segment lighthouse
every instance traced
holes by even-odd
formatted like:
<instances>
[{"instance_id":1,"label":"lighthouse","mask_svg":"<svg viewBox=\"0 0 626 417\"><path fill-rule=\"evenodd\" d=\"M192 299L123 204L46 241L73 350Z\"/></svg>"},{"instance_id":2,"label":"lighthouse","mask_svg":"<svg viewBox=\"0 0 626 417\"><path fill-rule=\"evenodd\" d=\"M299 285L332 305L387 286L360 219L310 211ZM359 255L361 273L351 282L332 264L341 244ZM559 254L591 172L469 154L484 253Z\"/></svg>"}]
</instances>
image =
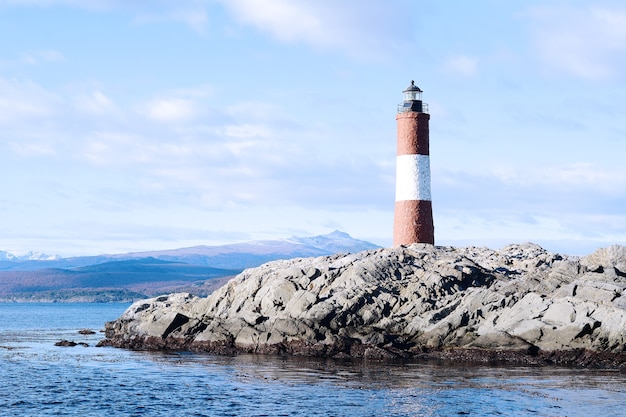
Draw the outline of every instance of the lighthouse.
<instances>
[{"instance_id":1,"label":"lighthouse","mask_svg":"<svg viewBox=\"0 0 626 417\"><path fill-rule=\"evenodd\" d=\"M430 181L429 138L429 116L427 104L422 102L422 91L412 80L410 85L404 92L404 101L399 105L396 117L397 125L396 191L395 198L394 223L394 246L416 243L423 243L434 244L434 225L433 220Z\"/></svg>"}]
</instances>

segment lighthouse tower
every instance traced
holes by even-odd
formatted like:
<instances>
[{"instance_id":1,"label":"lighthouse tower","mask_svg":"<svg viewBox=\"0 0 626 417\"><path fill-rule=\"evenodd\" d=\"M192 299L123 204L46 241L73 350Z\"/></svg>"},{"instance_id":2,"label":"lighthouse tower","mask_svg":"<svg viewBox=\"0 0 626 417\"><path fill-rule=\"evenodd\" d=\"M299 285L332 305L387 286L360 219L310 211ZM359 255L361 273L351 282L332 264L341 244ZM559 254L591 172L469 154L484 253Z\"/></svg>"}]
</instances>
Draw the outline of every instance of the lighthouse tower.
<instances>
[{"instance_id":1,"label":"lighthouse tower","mask_svg":"<svg viewBox=\"0 0 626 417\"><path fill-rule=\"evenodd\" d=\"M430 183L429 141L429 117L427 105L421 99L422 91L411 80L411 84L404 92L404 102L398 106L398 112L396 116L397 124L396 192L394 218L394 246L416 243L425 243L434 244L434 230Z\"/></svg>"}]
</instances>

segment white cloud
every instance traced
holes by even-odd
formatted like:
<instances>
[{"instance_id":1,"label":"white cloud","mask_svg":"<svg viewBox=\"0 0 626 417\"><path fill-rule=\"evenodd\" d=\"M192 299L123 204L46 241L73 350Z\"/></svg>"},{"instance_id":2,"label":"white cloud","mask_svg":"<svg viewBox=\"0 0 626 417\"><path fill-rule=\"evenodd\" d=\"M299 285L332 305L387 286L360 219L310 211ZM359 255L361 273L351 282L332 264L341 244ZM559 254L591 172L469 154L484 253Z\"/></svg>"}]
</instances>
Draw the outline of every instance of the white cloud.
<instances>
[{"instance_id":1,"label":"white cloud","mask_svg":"<svg viewBox=\"0 0 626 417\"><path fill-rule=\"evenodd\" d=\"M20 123L28 121L40 120L54 114L59 105L62 101L59 97L45 90L36 84L28 80L6 79L0 78L0 125L7 125Z\"/></svg>"},{"instance_id":2,"label":"white cloud","mask_svg":"<svg viewBox=\"0 0 626 417\"><path fill-rule=\"evenodd\" d=\"M77 158L86 160L93 164L102 166L121 165L135 164L145 162L149 159L146 150L143 146L143 138L139 135L123 132L95 132L88 137L77 151Z\"/></svg>"},{"instance_id":3,"label":"white cloud","mask_svg":"<svg viewBox=\"0 0 626 417\"><path fill-rule=\"evenodd\" d=\"M25 52L21 54L21 61L28 64L33 65L38 65L44 62L58 62L63 60L64 58L63 54L57 51L53 50L37 50L39 51Z\"/></svg>"},{"instance_id":4,"label":"white cloud","mask_svg":"<svg viewBox=\"0 0 626 417\"><path fill-rule=\"evenodd\" d=\"M18 142L14 142L10 144L11 149L18 155L23 157L27 157L48 156L57 154L55 147L49 143L44 143L30 142L26 143Z\"/></svg>"},{"instance_id":5,"label":"white cloud","mask_svg":"<svg viewBox=\"0 0 626 417\"><path fill-rule=\"evenodd\" d=\"M127 10L136 14L135 22L146 23L169 21L182 22L198 33L205 33L208 22L207 7L213 0L190 0L175 2L167 0L153 0L149 2L140 0L24 0L0 0L0 7L19 7L36 6L41 7L64 6L97 11L109 11L115 9Z\"/></svg>"},{"instance_id":6,"label":"white cloud","mask_svg":"<svg viewBox=\"0 0 626 417\"><path fill-rule=\"evenodd\" d=\"M166 21L182 22L196 32L202 34L206 32L212 7L217 3L228 9L238 21L262 31L283 42L308 44L316 47L340 50L361 58L378 59L407 46L415 25L420 16L415 3L409 0L344 0L340 1L330 0L190 0L183 2L174 2L166 0L154 0L150 2L134 0L0 0L0 7L17 7L32 6L47 7L59 5L99 11L118 9L129 11L135 15L135 21L141 24Z\"/></svg>"},{"instance_id":7,"label":"white cloud","mask_svg":"<svg viewBox=\"0 0 626 417\"><path fill-rule=\"evenodd\" d=\"M88 1L78 0L0 0L0 7L18 7L37 6L41 7L62 6L78 7L91 10L107 10L117 3L120 3L120 0L92 0Z\"/></svg>"},{"instance_id":8,"label":"white cloud","mask_svg":"<svg viewBox=\"0 0 626 417\"><path fill-rule=\"evenodd\" d=\"M207 12L204 5L200 2L192 2L185 4L179 3L174 6L166 7L165 10L155 11L154 10L146 11L140 6L136 22L143 24L148 23L156 23L164 21L170 21L181 22L185 24L198 34L205 34L209 21Z\"/></svg>"},{"instance_id":9,"label":"white cloud","mask_svg":"<svg viewBox=\"0 0 626 417\"><path fill-rule=\"evenodd\" d=\"M534 8L529 15L534 26L535 45L542 59L550 69L559 73L564 72L572 76L584 79L599 80L621 78L626 70L626 9L622 7L606 7L590 4L577 8L560 4Z\"/></svg>"},{"instance_id":10,"label":"white cloud","mask_svg":"<svg viewBox=\"0 0 626 417\"><path fill-rule=\"evenodd\" d=\"M255 101L245 100L247 101L239 101L229 106L225 109L225 113L238 121L243 121L249 124L251 121L258 122L264 122L275 121L284 116L284 111L276 104L267 102Z\"/></svg>"},{"instance_id":11,"label":"white cloud","mask_svg":"<svg viewBox=\"0 0 626 417\"><path fill-rule=\"evenodd\" d=\"M602 245L624 242L626 238L626 217L623 208L626 203L626 171L620 167L606 167L588 163L526 167L483 167L481 172L435 172L433 176L433 204L435 212L435 222L440 244L476 244L497 247L514 242L532 241L550 248L571 248L577 253L584 253Z\"/></svg>"},{"instance_id":12,"label":"white cloud","mask_svg":"<svg viewBox=\"0 0 626 417\"><path fill-rule=\"evenodd\" d=\"M166 91L171 96L179 97L189 99L197 100L209 98L214 96L215 90L215 86L208 84L203 84L195 86L188 88L180 88Z\"/></svg>"},{"instance_id":13,"label":"white cloud","mask_svg":"<svg viewBox=\"0 0 626 417\"><path fill-rule=\"evenodd\" d=\"M168 123L175 123L187 121L194 118L199 113L199 109L195 102L191 100L182 98L159 98L151 101L140 107L139 112L156 121Z\"/></svg>"},{"instance_id":14,"label":"white cloud","mask_svg":"<svg viewBox=\"0 0 626 417\"><path fill-rule=\"evenodd\" d=\"M580 187L592 190L613 193L623 193L626 188L626 170L600 167L590 163L576 163L563 166L547 166L524 169L509 167L496 167L492 172L495 177L504 184L514 185L526 187L543 186L557 188L563 187L567 188Z\"/></svg>"},{"instance_id":15,"label":"white cloud","mask_svg":"<svg viewBox=\"0 0 626 417\"><path fill-rule=\"evenodd\" d=\"M242 22L253 25L272 34L281 40L290 42L304 40L323 45L333 42L330 23L326 17L324 8L317 7L315 3L284 0L229 0L225 3Z\"/></svg>"},{"instance_id":16,"label":"white cloud","mask_svg":"<svg viewBox=\"0 0 626 417\"><path fill-rule=\"evenodd\" d=\"M271 129L264 125L258 124L251 124L243 123L245 124L229 125L224 127L223 132L224 136L241 139L244 138L269 138L273 135Z\"/></svg>"},{"instance_id":17,"label":"white cloud","mask_svg":"<svg viewBox=\"0 0 626 417\"><path fill-rule=\"evenodd\" d=\"M208 17L206 11L202 10L191 10L187 11L183 11L174 13L174 18L181 21L185 23L194 30L199 33L204 33L206 29L208 22Z\"/></svg>"},{"instance_id":18,"label":"white cloud","mask_svg":"<svg viewBox=\"0 0 626 417\"><path fill-rule=\"evenodd\" d=\"M537 243L550 250L573 255L589 254L599 247L626 242L626 215L600 215L592 213L571 212L564 210L559 213L533 213L522 216L517 212L511 210L491 209L487 208L481 211L469 211L439 210L434 213L434 218L438 239L437 243L443 245L464 245L487 246L494 248L499 248L512 243L532 242Z\"/></svg>"},{"instance_id":19,"label":"white cloud","mask_svg":"<svg viewBox=\"0 0 626 417\"><path fill-rule=\"evenodd\" d=\"M459 55L455 55L448 57L444 64L444 69L448 72L464 76L471 76L475 75L477 71L478 59L473 57L470 57L466 55L461 54Z\"/></svg>"},{"instance_id":20,"label":"white cloud","mask_svg":"<svg viewBox=\"0 0 626 417\"><path fill-rule=\"evenodd\" d=\"M74 99L75 106L78 110L97 115L103 115L115 111L116 107L113 101L106 95L102 92L97 90L88 94L84 94L79 96Z\"/></svg>"},{"instance_id":21,"label":"white cloud","mask_svg":"<svg viewBox=\"0 0 626 417\"><path fill-rule=\"evenodd\" d=\"M374 0L344 0L340 2L332 0L219 0L242 23L253 26L283 42L309 44L317 47L337 49L347 52L354 56L376 58L383 56L405 44L412 31L406 29L415 23L411 16L413 9L410 2L399 0L381 2Z\"/></svg>"}]
</instances>

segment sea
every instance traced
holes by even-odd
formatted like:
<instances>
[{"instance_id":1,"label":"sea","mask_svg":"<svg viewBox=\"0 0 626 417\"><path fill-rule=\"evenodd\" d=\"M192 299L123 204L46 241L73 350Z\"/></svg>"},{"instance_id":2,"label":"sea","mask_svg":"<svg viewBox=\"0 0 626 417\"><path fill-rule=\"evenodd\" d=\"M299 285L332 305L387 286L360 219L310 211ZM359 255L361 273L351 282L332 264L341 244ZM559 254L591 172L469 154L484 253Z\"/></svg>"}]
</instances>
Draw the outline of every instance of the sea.
<instances>
[{"instance_id":1,"label":"sea","mask_svg":"<svg viewBox=\"0 0 626 417\"><path fill-rule=\"evenodd\" d=\"M101 331L105 322L117 318L130 304L64 303L0 303L0 416L626 416L626 374L615 371L549 367L487 366L426 362L385 363L366 361L345 361L248 355L227 357L185 352L145 352L95 346L104 336ZM80 343L72 347L54 346L62 339ZM78 334L80 329L92 329L96 334Z\"/></svg>"}]
</instances>

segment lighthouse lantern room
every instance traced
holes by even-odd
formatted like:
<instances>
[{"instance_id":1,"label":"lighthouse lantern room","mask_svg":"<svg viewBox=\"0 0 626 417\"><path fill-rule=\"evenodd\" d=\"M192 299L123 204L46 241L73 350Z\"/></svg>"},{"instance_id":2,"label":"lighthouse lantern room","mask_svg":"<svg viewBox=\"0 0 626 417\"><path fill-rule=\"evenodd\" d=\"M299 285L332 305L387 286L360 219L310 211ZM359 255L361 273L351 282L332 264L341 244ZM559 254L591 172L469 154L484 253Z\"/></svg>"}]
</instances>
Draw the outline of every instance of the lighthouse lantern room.
<instances>
[{"instance_id":1,"label":"lighthouse lantern room","mask_svg":"<svg viewBox=\"0 0 626 417\"><path fill-rule=\"evenodd\" d=\"M403 91L404 95L404 102L398 106L398 113L402 113L410 111L421 112L428 112L426 107L422 101L422 90L415 85L414 81L411 81L411 85L407 87L407 89Z\"/></svg>"}]
</instances>

